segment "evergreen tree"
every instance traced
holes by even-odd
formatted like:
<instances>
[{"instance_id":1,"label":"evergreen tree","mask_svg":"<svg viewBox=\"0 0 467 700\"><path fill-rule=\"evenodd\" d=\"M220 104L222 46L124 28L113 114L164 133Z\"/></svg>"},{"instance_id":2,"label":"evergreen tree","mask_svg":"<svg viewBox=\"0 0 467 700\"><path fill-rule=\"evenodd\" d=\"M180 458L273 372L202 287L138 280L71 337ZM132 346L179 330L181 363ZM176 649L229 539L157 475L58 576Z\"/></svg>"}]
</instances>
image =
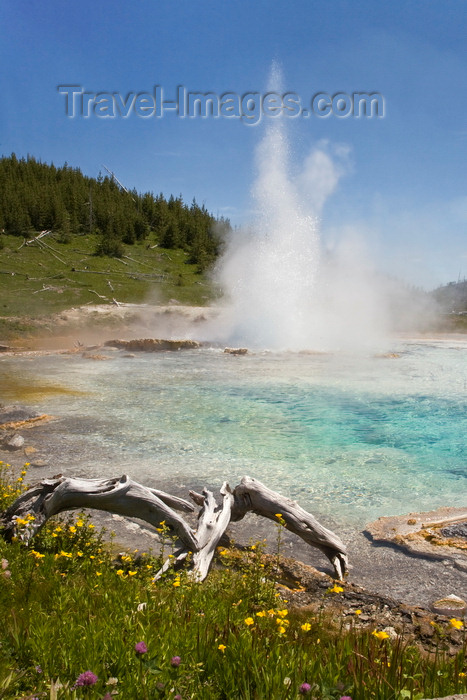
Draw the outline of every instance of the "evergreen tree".
<instances>
[{"instance_id":1,"label":"evergreen tree","mask_svg":"<svg viewBox=\"0 0 467 700\"><path fill-rule=\"evenodd\" d=\"M136 190L127 193L112 178L99 173L97 180L84 176L79 169L70 167L66 162L61 168L43 163L30 156L20 159L13 155L0 159L0 231L4 229L5 233L22 236L49 229L57 233L58 241L67 242L75 235L96 234L98 238L96 250L100 255L123 255L123 243L130 245L151 235L161 246L169 249L180 248L188 251L191 261L202 270L212 263L220 252L222 231L228 231L230 224L222 220L218 221L194 200L190 207L184 204L182 196L165 198L162 194L156 196L148 192L140 196Z\"/></svg>"}]
</instances>

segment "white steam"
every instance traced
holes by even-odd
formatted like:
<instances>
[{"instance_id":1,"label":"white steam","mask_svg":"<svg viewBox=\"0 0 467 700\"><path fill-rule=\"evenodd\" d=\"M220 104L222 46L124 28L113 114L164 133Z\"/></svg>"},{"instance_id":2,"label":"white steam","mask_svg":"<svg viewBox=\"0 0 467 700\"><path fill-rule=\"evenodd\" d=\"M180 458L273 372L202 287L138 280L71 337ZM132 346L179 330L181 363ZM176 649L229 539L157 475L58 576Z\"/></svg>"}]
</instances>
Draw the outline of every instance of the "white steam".
<instances>
[{"instance_id":1,"label":"white steam","mask_svg":"<svg viewBox=\"0 0 467 700\"><path fill-rule=\"evenodd\" d=\"M387 340L392 306L389 282L375 271L365 247L364 240L356 230L343 228L339 238L330 249L323 250L318 233L318 219L327 200L337 187L340 179L349 169L349 150L344 146L332 147L326 142L320 142L305 158L299 172L291 172L291 159L284 118L269 119L256 153L257 175L252 191L257 218L250 226L234 231L216 271L216 280L224 291L224 302L221 313L216 322L215 338L232 345L281 350L368 350L383 349ZM272 89L278 92L279 79L278 72L274 67Z\"/></svg>"},{"instance_id":2,"label":"white steam","mask_svg":"<svg viewBox=\"0 0 467 700\"><path fill-rule=\"evenodd\" d=\"M253 226L233 238L220 266L219 279L229 298L232 323L231 339L237 343L258 347L278 347L279 337L292 349L302 345L304 337L308 336L310 319L309 305L313 295L319 261L319 249L316 222L305 210L288 173L288 145L280 122L275 122L268 129L258 149L258 177L253 190L256 206L260 212Z\"/></svg>"}]
</instances>

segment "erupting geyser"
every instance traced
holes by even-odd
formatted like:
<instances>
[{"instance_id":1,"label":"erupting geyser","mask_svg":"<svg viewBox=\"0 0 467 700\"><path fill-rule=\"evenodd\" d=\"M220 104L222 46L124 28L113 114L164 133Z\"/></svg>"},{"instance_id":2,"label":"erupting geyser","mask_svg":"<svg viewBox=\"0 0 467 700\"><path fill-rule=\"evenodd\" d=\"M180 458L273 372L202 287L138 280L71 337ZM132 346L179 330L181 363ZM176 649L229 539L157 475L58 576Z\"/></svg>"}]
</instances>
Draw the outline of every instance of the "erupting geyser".
<instances>
[{"instance_id":1,"label":"erupting geyser","mask_svg":"<svg viewBox=\"0 0 467 700\"><path fill-rule=\"evenodd\" d=\"M310 314L319 261L319 245L316 221L303 210L297 192L288 176L287 165L288 146L282 122L268 125L266 134L258 150L259 175L254 188L254 196L260 213L252 227L240 232L222 262L220 278L230 297L230 312L232 320L232 340L257 347L283 347L298 348L311 339Z\"/></svg>"},{"instance_id":2,"label":"erupting geyser","mask_svg":"<svg viewBox=\"0 0 467 700\"><path fill-rule=\"evenodd\" d=\"M235 231L217 270L217 279L225 293L225 304L217 325L217 337L225 342L256 348L299 350L303 349L328 350L378 347L386 329L385 295L365 257L362 241L355 231L348 232L324 252L321 247L318 231L318 216L325 201L335 188L343 170L339 163L339 157L347 154L345 147L335 148L335 157L330 157L328 144L319 144L304 161L299 172L292 172L289 143L287 137L287 117L264 118L264 135L257 149L257 178L252 190L256 218L250 226ZM273 68L270 90L280 93L280 77L277 68Z\"/></svg>"}]
</instances>

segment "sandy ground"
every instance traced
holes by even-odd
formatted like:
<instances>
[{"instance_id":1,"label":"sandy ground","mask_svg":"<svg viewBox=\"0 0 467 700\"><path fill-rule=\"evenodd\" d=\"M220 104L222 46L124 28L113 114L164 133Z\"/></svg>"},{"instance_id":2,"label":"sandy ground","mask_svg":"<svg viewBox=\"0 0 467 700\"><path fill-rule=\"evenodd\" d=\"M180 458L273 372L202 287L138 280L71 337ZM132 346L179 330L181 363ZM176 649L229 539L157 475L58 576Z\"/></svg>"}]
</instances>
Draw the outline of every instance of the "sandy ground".
<instances>
[{"instance_id":1,"label":"sandy ground","mask_svg":"<svg viewBox=\"0 0 467 700\"><path fill-rule=\"evenodd\" d=\"M209 329L211 323L219 311L211 307L197 307L178 305L155 306L147 304L122 304L116 305L102 304L90 305L72 308L45 319L37 319L31 322L36 329L36 334L27 338L21 338L16 341L0 341L0 345L6 349L59 350L81 345L99 344L113 336L124 339L154 337L173 339L191 338L200 334L201 329Z\"/></svg>"}]
</instances>

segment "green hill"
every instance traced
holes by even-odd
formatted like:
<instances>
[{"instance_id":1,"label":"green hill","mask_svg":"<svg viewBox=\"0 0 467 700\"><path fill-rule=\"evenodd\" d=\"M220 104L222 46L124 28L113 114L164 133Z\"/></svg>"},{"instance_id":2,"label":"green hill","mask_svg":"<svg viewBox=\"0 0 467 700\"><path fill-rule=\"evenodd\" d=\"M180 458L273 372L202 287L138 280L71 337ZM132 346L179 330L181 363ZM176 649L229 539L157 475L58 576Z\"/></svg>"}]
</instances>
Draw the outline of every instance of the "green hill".
<instances>
[{"instance_id":1,"label":"green hill","mask_svg":"<svg viewBox=\"0 0 467 700\"><path fill-rule=\"evenodd\" d=\"M0 337L6 338L30 331L31 319L52 314L66 308L92 303L131 303L147 301L162 303L175 300L182 304L203 305L213 299L214 290L205 274L221 251L224 238L231 226L227 220L215 218L194 201L189 207L180 198L126 191L110 177L89 178L67 165L60 168L38 162L34 158L18 159L13 155L0 161Z\"/></svg>"}]
</instances>

